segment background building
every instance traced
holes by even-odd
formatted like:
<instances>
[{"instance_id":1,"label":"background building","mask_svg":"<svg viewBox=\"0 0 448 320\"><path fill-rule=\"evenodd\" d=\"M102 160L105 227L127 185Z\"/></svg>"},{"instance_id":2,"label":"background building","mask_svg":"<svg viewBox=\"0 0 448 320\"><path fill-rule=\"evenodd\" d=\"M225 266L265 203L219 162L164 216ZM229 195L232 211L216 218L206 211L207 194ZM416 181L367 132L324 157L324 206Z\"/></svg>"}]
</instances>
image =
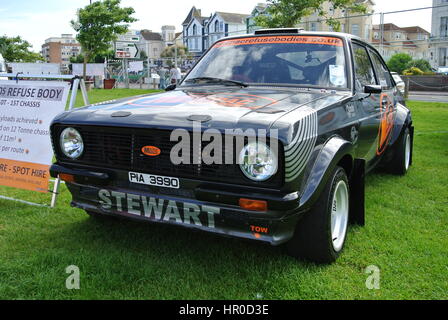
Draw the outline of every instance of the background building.
<instances>
[{"instance_id":1,"label":"background building","mask_svg":"<svg viewBox=\"0 0 448 320\"><path fill-rule=\"evenodd\" d=\"M166 26L162 26L162 30L161 34L162 38L165 43L165 44L170 43L170 44L173 43L176 37L176 30L175 26L169 25L164 25Z\"/></svg>"},{"instance_id":2,"label":"background building","mask_svg":"<svg viewBox=\"0 0 448 320\"><path fill-rule=\"evenodd\" d=\"M327 12L329 17L340 20L341 26L341 31L358 36L370 42L372 38L371 30L372 32L372 15L374 11L373 8L375 4L373 0L357 0L357 2L365 4L367 8L367 13L363 15L350 13L345 10L338 9L334 9L330 2L323 3L323 10ZM296 26L302 28L308 31L333 31L332 27L326 23L324 19L315 12L311 15L303 18L301 23ZM247 30L248 33L252 33L259 28L255 23L255 17L266 13L266 10L268 6L266 3L258 3L252 11L251 15L246 18Z\"/></svg>"},{"instance_id":3,"label":"background building","mask_svg":"<svg viewBox=\"0 0 448 320\"><path fill-rule=\"evenodd\" d=\"M433 0L433 6L437 6L446 5L446 7L442 7L436 8L432 10L432 28L430 57L429 61L434 68L444 67L448 67L448 0Z\"/></svg>"},{"instance_id":4,"label":"background building","mask_svg":"<svg viewBox=\"0 0 448 320\"><path fill-rule=\"evenodd\" d=\"M46 39L44 44L42 46L42 55L47 62L52 63L61 63L61 71L67 70L70 63L70 57L79 55L81 52L81 47L72 34L62 34L61 37L53 37Z\"/></svg>"},{"instance_id":5,"label":"background building","mask_svg":"<svg viewBox=\"0 0 448 320\"><path fill-rule=\"evenodd\" d=\"M358 3L362 3L366 6L367 10L366 14L352 13L346 10L338 9L334 9L330 2L323 3L323 8L330 18L338 19L341 24L341 32L352 34L361 38L367 41L372 41L372 15L374 12L373 8L375 4L372 0L357 0ZM308 31L334 31L332 27L326 23L324 19L317 14L317 12L309 16L304 18L302 23L298 25Z\"/></svg>"},{"instance_id":6,"label":"background building","mask_svg":"<svg viewBox=\"0 0 448 320\"><path fill-rule=\"evenodd\" d=\"M160 59L161 54L164 49L166 45L165 41L160 33L153 32L150 30L145 29L140 31L140 42L138 43L138 47L140 51L144 52L149 59Z\"/></svg>"},{"instance_id":7,"label":"background building","mask_svg":"<svg viewBox=\"0 0 448 320\"><path fill-rule=\"evenodd\" d=\"M208 49L214 43L218 40L224 37L238 35L247 33L246 20L248 16L247 14L230 13L222 12L217 12L212 15L205 27L206 42L205 43L205 49Z\"/></svg>"},{"instance_id":8,"label":"background building","mask_svg":"<svg viewBox=\"0 0 448 320\"><path fill-rule=\"evenodd\" d=\"M266 10L268 6L266 3L258 3L252 11L250 15L246 19L246 29L248 34L253 33L257 30L261 28L255 24L255 19L257 16L265 14Z\"/></svg>"},{"instance_id":9,"label":"background building","mask_svg":"<svg viewBox=\"0 0 448 320\"><path fill-rule=\"evenodd\" d=\"M179 32L175 34L174 44L178 46L184 46L183 33L184 32Z\"/></svg>"},{"instance_id":10,"label":"background building","mask_svg":"<svg viewBox=\"0 0 448 320\"><path fill-rule=\"evenodd\" d=\"M193 6L186 18L182 24L183 28L183 38L184 44L188 49L191 54L195 56L200 56L204 51L205 44L205 40L206 42L204 29L205 25L208 21L208 17L203 17L201 14L201 10L194 7Z\"/></svg>"},{"instance_id":11,"label":"background building","mask_svg":"<svg viewBox=\"0 0 448 320\"><path fill-rule=\"evenodd\" d=\"M209 17L202 16L200 9L193 7L182 24L183 28L183 40L184 44L194 56L199 56L215 42L221 38L227 36L242 34L247 33L247 24L246 20L249 15L236 13L216 12Z\"/></svg>"},{"instance_id":12,"label":"background building","mask_svg":"<svg viewBox=\"0 0 448 320\"><path fill-rule=\"evenodd\" d=\"M385 60L387 60L396 53L406 53L415 59L429 59L429 41L430 33L424 29L418 26L406 27L403 28L391 23L389 23L382 26L383 31L381 31L381 25L377 25L373 26L373 36L372 43L380 52ZM383 36L381 40L381 32L383 33Z\"/></svg>"}]
</instances>

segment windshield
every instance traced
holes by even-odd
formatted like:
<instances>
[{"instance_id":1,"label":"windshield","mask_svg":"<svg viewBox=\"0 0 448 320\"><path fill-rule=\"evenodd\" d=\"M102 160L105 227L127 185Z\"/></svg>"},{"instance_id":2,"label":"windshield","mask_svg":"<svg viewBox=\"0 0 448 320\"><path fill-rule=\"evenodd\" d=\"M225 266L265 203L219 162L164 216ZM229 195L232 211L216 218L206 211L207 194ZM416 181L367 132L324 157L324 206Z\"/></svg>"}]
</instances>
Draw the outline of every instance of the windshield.
<instances>
[{"instance_id":1,"label":"windshield","mask_svg":"<svg viewBox=\"0 0 448 320\"><path fill-rule=\"evenodd\" d=\"M310 86L337 88L347 88L346 63L342 39L331 37L303 36L266 36L264 37L252 37L224 40L215 44L188 75L184 83L197 83L199 78L218 78L222 80L238 81L250 85L287 85Z\"/></svg>"}]
</instances>

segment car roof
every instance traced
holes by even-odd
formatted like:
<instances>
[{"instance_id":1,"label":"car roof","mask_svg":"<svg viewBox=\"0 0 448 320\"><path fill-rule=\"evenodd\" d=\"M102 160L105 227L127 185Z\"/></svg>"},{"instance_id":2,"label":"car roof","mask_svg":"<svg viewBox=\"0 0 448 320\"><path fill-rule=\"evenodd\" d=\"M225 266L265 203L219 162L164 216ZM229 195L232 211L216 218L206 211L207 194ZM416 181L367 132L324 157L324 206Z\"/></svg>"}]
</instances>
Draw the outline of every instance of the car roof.
<instances>
[{"instance_id":1,"label":"car roof","mask_svg":"<svg viewBox=\"0 0 448 320\"><path fill-rule=\"evenodd\" d=\"M224 37L217 41L240 38L245 37L254 37L275 36L279 36L283 35L290 36L294 35L299 36L303 35L310 36L319 36L334 37L343 38L349 40L355 40L367 43L367 42L357 36L351 34L339 32L323 32L305 31L301 29L295 28L277 28L273 29L263 29L257 30L251 34L247 34Z\"/></svg>"}]
</instances>

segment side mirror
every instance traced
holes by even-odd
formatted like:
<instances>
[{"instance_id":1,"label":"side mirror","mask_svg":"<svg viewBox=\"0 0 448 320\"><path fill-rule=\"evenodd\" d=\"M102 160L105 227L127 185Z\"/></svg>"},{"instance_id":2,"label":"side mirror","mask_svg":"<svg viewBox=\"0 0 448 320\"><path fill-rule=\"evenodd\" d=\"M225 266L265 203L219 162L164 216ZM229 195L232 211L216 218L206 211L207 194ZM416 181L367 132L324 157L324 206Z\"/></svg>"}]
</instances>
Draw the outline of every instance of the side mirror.
<instances>
[{"instance_id":1,"label":"side mirror","mask_svg":"<svg viewBox=\"0 0 448 320\"><path fill-rule=\"evenodd\" d=\"M175 90L177 86L175 85L177 84L172 84L168 86L165 88L165 91L170 91Z\"/></svg>"},{"instance_id":2,"label":"side mirror","mask_svg":"<svg viewBox=\"0 0 448 320\"><path fill-rule=\"evenodd\" d=\"M382 92L382 86L380 85L366 85L364 88L364 93L369 94L381 94Z\"/></svg>"}]
</instances>

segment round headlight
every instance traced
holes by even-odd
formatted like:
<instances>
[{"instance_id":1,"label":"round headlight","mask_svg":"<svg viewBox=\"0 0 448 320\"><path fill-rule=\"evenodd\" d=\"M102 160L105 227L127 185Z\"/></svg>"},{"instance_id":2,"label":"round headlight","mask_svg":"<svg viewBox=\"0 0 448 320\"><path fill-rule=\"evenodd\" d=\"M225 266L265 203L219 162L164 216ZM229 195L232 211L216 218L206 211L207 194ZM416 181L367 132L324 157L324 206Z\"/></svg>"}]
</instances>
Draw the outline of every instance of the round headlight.
<instances>
[{"instance_id":1,"label":"round headlight","mask_svg":"<svg viewBox=\"0 0 448 320\"><path fill-rule=\"evenodd\" d=\"M84 150L84 145L83 140L80 134L76 129L72 128L67 128L61 133L60 140L60 146L63 153L68 157L72 159L76 159L80 157Z\"/></svg>"},{"instance_id":2,"label":"round headlight","mask_svg":"<svg viewBox=\"0 0 448 320\"><path fill-rule=\"evenodd\" d=\"M277 155L272 152L270 148L264 143L260 142L249 142L241 151L239 157L239 161L240 167L245 176L252 180L257 181L265 181L272 177L277 172L278 164Z\"/></svg>"}]
</instances>

